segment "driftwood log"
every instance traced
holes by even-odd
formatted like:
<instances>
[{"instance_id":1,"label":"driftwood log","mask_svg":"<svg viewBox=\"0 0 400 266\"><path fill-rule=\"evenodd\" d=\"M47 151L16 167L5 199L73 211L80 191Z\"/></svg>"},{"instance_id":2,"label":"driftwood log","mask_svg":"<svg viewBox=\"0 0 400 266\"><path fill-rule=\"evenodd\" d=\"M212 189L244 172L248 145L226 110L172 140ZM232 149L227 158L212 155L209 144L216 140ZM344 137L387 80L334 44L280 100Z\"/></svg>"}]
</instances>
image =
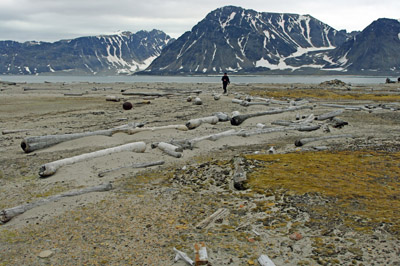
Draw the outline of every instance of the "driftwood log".
<instances>
[{"instance_id":1,"label":"driftwood log","mask_svg":"<svg viewBox=\"0 0 400 266\"><path fill-rule=\"evenodd\" d=\"M199 223L196 226L197 229L203 229L205 228L218 219L219 219L223 218L229 214L229 210L225 208L220 208L210 216L203 220Z\"/></svg>"},{"instance_id":2,"label":"driftwood log","mask_svg":"<svg viewBox=\"0 0 400 266\"><path fill-rule=\"evenodd\" d=\"M330 112L319 115L315 117L315 120L321 121L325 120L330 119L339 115L343 113L345 111L341 109L342 110L337 110Z\"/></svg>"},{"instance_id":3,"label":"driftwood log","mask_svg":"<svg viewBox=\"0 0 400 266\"><path fill-rule=\"evenodd\" d=\"M101 150L72 157L59 160L48 163L41 166L38 174L42 177L46 177L54 174L59 168L63 166L73 164L82 161L103 156L108 155L114 153L126 151L137 152L144 152L146 148L146 144L143 142L134 142L136 143L131 143L111 148Z\"/></svg>"},{"instance_id":4,"label":"driftwood log","mask_svg":"<svg viewBox=\"0 0 400 266\"><path fill-rule=\"evenodd\" d=\"M220 122L223 122L230 121L230 116L227 114L223 112L217 112L212 114L213 116L217 116Z\"/></svg>"},{"instance_id":5,"label":"driftwood log","mask_svg":"<svg viewBox=\"0 0 400 266\"><path fill-rule=\"evenodd\" d=\"M3 135L10 134L25 132L31 131L34 129L18 129L14 130L3 130L2 133Z\"/></svg>"},{"instance_id":6,"label":"driftwood log","mask_svg":"<svg viewBox=\"0 0 400 266\"><path fill-rule=\"evenodd\" d=\"M247 189L246 185L247 181L247 175L242 166L241 165L243 161L241 158L235 158L234 161L235 170L233 176L233 185L235 189L240 190L245 190Z\"/></svg>"},{"instance_id":7,"label":"driftwood log","mask_svg":"<svg viewBox=\"0 0 400 266\"><path fill-rule=\"evenodd\" d=\"M326 136L310 138L305 138L298 140L295 141L295 146L299 147L304 145L308 143L324 140L330 139L341 138L351 138L354 136L347 134L343 134L341 135L336 135Z\"/></svg>"},{"instance_id":8,"label":"driftwood log","mask_svg":"<svg viewBox=\"0 0 400 266\"><path fill-rule=\"evenodd\" d=\"M169 143L163 142L158 142L160 143L155 143L151 145L153 149L157 147L165 153L176 158L181 158L183 149L182 147L174 145Z\"/></svg>"},{"instance_id":9,"label":"driftwood log","mask_svg":"<svg viewBox=\"0 0 400 266\"><path fill-rule=\"evenodd\" d=\"M133 134L145 131L156 131L161 130L174 129L182 131L186 131L189 129L184 125L167 125L165 126L151 127L133 128L124 128L117 130L119 129L114 129L113 133L125 133L130 135Z\"/></svg>"},{"instance_id":10,"label":"driftwood log","mask_svg":"<svg viewBox=\"0 0 400 266\"><path fill-rule=\"evenodd\" d=\"M330 124L331 122L332 127L337 128L341 128L346 125L348 125L348 122L345 121L335 117L331 119Z\"/></svg>"},{"instance_id":11,"label":"driftwood log","mask_svg":"<svg viewBox=\"0 0 400 266\"><path fill-rule=\"evenodd\" d=\"M201 124L206 123L212 124L216 124L219 122L219 118L216 116L208 116L210 117L206 117L194 119L189 120L186 124L186 127L189 129L193 129L199 127Z\"/></svg>"},{"instance_id":12,"label":"driftwood log","mask_svg":"<svg viewBox=\"0 0 400 266\"><path fill-rule=\"evenodd\" d=\"M300 131L312 131L316 130L320 128L320 125L310 125L303 124L299 125L287 126L282 127L266 128L257 129L250 131L243 131L238 133L238 135L243 137L247 137L255 135L265 134L277 132L283 132L295 130Z\"/></svg>"},{"instance_id":13,"label":"driftwood log","mask_svg":"<svg viewBox=\"0 0 400 266\"><path fill-rule=\"evenodd\" d=\"M5 223L9 221L13 218L31 209L48 203L53 202L65 197L69 197L81 195L86 193L97 192L108 191L112 189L112 185L110 183L106 183L101 185L82 189L76 191L72 191L52 196L34 202L21 205L11 208L0 211L0 222Z\"/></svg>"},{"instance_id":14,"label":"driftwood log","mask_svg":"<svg viewBox=\"0 0 400 266\"><path fill-rule=\"evenodd\" d=\"M101 130L89 132L75 133L67 134L53 135L39 136L27 137L23 139L20 145L23 150L27 153L37 150L49 147L63 142L85 137L98 135L111 136L115 133L122 132L125 130L132 129L139 127L143 127L144 123L129 123L129 124L116 127L111 129L105 130Z\"/></svg>"},{"instance_id":15,"label":"driftwood log","mask_svg":"<svg viewBox=\"0 0 400 266\"><path fill-rule=\"evenodd\" d=\"M119 167L111 169L104 171L98 173L98 177L102 177L106 174L111 172L126 168L145 168L153 166L161 165L165 163L165 161L154 161L156 162L143 163L131 164L131 165Z\"/></svg>"},{"instance_id":16,"label":"driftwood log","mask_svg":"<svg viewBox=\"0 0 400 266\"><path fill-rule=\"evenodd\" d=\"M236 126L239 125L249 118L267 115L270 115L277 114L285 112L298 110L303 109L312 109L311 107L305 106L293 106L295 107L290 107L279 109L274 109L266 111L256 113L239 115L233 116L231 119L231 124Z\"/></svg>"},{"instance_id":17,"label":"driftwood log","mask_svg":"<svg viewBox=\"0 0 400 266\"><path fill-rule=\"evenodd\" d=\"M57 144L63 142L80 138L97 135L112 136L113 132L113 128L109 130L101 130L90 132L77 133L58 135L54 135L38 136L28 137L23 139L20 145L23 150L27 153L37 150L49 147Z\"/></svg>"},{"instance_id":18,"label":"driftwood log","mask_svg":"<svg viewBox=\"0 0 400 266\"><path fill-rule=\"evenodd\" d=\"M106 97L106 101L120 102L121 98L119 96L111 95L107 95Z\"/></svg>"}]
</instances>

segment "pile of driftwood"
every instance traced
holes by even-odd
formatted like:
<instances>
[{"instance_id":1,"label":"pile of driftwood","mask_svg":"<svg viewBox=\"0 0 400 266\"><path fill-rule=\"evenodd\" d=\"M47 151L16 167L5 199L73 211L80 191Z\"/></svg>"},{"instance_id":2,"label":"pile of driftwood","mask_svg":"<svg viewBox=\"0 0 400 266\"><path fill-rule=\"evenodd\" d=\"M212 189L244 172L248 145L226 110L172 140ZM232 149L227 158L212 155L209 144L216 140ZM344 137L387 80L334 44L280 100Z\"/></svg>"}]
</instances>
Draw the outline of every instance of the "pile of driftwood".
<instances>
[{"instance_id":1,"label":"pile of driftwood","mask_svg":"<svg viewBox=\"0 0 400 266\"><path fill-rule=\"evenodd\" d=\"M273 99L257 98L238 95L231 103L249 106L258 104L267 106L265 111L253 113L242 114L235 112L230 115L222 112L214 113L210 116L191 119L184 125L171 125L155 127L145 127L143 123L133 123L106 130L101 130L89 132L55 135L37 136L24 138L21 143L21 148L27 153L40 149L46 148L59 143L79 138L97 135L111 136L117 133L133 134L145 131L153 131L169 129L174 129L183 131L195 129L205 123L216 125L215 124L229 121L234 128L227 130L204 136L180 140L173 139L168 142L159 142L151 144L152 148L157 148L167 154L176 158L182 157L183 150L188 149L193 149L196 144L202 141L207 140L215 141L221 138L236 136L247 137L255 135L277 132L300 131L313 131L323 128L324 132L329 132L329 126L336 128L341 128L349 123L338 118L336 118L346 110L366 110L367 107L361 106L351 106L325 105L323 106L341 109L316 115L312 114L303 117L297 114L295 120L291 121L285 121L281 120L273 121L270 126L258 124L256 128L235 128L247 120L255 117L271 115L287 112L297 112L301 110L313 110L313 106L307 100L289 101L282 101ZM45 164L40 167L39 174L42 177L47 177L52 175L62 166L118 152L125 151L144 152L147 145L143 142L137 142L97 151L68 158ZM311 142L336 138L343 138L352 137L349 135L329 135L331 136L316 137L297 140L295 146L301 146ZM171 95L171 93L153 93L158 97ZM147 95L149 94L137 93L124 93L128 95ZM281 107L269 108L273 104ZM107 96L106 100L110 100L110 96ZM195 99L201 100L197 95Z\"/></svg>"},{"instance_id":2,"label":"pile of driftwood","mask_svg":"<svg viewBox=\"0 0 400 266\"><path fill-rule=\"evenodd\" d=\"M205 117L189 119L184 125L171 125L155 127L145 127L145 123L133 123L110 129L79 133L28 137L22 140L21 147L26 153L46 148L59 143L79 138L97 135L112 136L116 133L134 134L139 132L172 129L183 131L194 130L206 123L215 125L219 123L230 123L232 128L211 134L188 139L173 139L169 141L153 142L151 147L176 158L181 158L184 150L193 149L197 143L206 140L216 141L222 138L237 136L242 137L279 132L300 131L309 132L321 129L326 134L322 136L313 136L296 140L294 146L302 146L313 142L341 138L352 138L353 136L346 134L332 135L329 128L341 128L349 124L338 117L345 111L369 111L379 108L398 110L396 105L363 105L357 106L326 104L320 106L327 108L334 108L334 110L324 113L301 115L297 112L302 110L312 111L317 106L306 100L285 101L238 95L231 103L247 107L258 105L266 106L263 112L251 112L244 114L237 112L230 113L218 112ZM139 141L84 154L47 163L42 165L39 170L40 177L48 177L54 174L61 167L101 156L105 156L113 153L127 151L142 153L146 150L146 143ZM256 117L280 114L286 112L296 112L294 120L275 120L270 125L258 124L255 128L239 127L247 120ZM5 222L26 210L55 199L51 197L40 202L4 210L0 214L1 222ZM239 160L234 162L235 170L233 178L233 187L239 190L246 190L246 174ZM149 167L164 164L164 161L157 161L118 167L98 173L99 178L110 172L128 167L135 168ZM197 105L202 101L198 96L190 97L190 101ZM152 95L158 97L171 96L171 93L159 93ZM106 100L120 101L120 98L107 96ZM77 193L65 193L55 198L74 195ZM89 188L87 192L98 191L97 188ZM143 95L136 93L125 93L124 95ZM214 100L220 100L220 95L214 95ZM271 149L271 154L276 151ZM180 96L186 95L181 92ZM274 105L279 107L270 107Z\"/></svg>"}]
</instances>

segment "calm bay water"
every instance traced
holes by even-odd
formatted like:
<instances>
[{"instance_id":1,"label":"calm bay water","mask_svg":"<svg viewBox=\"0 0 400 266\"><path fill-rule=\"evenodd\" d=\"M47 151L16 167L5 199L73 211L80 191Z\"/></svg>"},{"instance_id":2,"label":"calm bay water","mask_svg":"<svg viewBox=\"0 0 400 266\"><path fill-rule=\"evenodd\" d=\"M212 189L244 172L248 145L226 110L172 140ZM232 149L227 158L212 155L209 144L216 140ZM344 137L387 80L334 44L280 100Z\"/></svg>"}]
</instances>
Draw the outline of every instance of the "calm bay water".
<instances>
[{"instance_id":1,"label":"calm bay water","mask_svg":"<svg viewBox=\"0 0 400 266\"><path fill-rule=\"evenodd\" d=\"M128 83L144 82L145 83L158 83L162 82L167 83L221 83L221 76L54 76L6 75L0 75L0 81L2 81L36 83L51 82L57 82L76 83L80 82L109 83L121 82ZM329 75L325 76L306 75L302 76L282 75L254 76L240 76L230 75L231 83L298 83L317 84L329 80L338 79L344 82L354 84L377 84L384 83L387 77L377 76L348 76L344 75L336 76ZM388 77L392 80L397 80L397 77Z\"/></svg>"}]
</instances>

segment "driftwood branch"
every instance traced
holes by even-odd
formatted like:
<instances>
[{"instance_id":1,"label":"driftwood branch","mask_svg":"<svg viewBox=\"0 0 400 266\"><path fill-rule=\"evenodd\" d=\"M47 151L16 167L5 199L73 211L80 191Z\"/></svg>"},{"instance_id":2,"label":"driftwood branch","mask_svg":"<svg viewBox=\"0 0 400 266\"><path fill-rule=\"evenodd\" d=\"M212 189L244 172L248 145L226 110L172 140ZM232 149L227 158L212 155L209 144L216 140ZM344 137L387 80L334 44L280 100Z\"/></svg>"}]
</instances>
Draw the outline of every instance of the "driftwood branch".
<instances>
[{"instance_id":1,"label":"driftwood branch","mask_svg":"<svg viewBox=\"0 0 400 266\"><path fill-rule=\"evenodd\" d=\"M229 210L225 208L220 208L210 216L205 219L196 225L196 228L199 229L203 229L205 228L218 219L219 219L223 218L229 214Z\"/></svg>"},{"instance_id":2,"label":"driftwood branch","mask_svg":"<svg viewBox=\"0 0 400 266\"><path fill-rule=\"evenodd\" d=\"M48 203L53 202L65 197L69 197L81 195L86 193L97 192L108 191L112 189L112 185L110 183L106 183L101 185L82 189L81 190L73 191L68 192L48 197L34 202L21 205L11 208L2 210L0 213L0 222L5 223L17 216L31 209Z\"/></svg>"},{"instance_id":3,"label":"driftwood branch","mask_svg":"<svg viewBox=\"0 0 400 266\"><path fill-rule=\"evenodd\" d=\"M165 163L165 161L154 161L156 162L143 163L131 164L131 165L119 167L111 169L104 171L98 173L98 177L102 177L106 174L111 172L126 168L145 168L153 166L161 165Z\"/></svg>"},{"instance_id":4,"label":"driftwood branch","mask_svg":"<svg viewBox=\"0 0 400 266\"><path fill-rule=\"evenodd\" d=\"M340 135L336 135L326 136L311 138L305 138L298 140L295 141L295 146L300 147L298 146L302 146L308 143L324 140L330 139L341 138L351 138L354 136L347 134L344 134Z\"/></svg>"},{"instance_id":5,"label":"driftwood branch","mask_svg":"<svg viewBox=\"0 0 400 266\"><path fill-rule=\"evenodd\" d=\"M108 155L114 153L126 151L137 152L144 152L146 148L146 144L143 142L134 142L136 143L131 143L111 148L101 150L72 157L59 160L45 164L40 167L39 174L42 177L46 177L54 174L59 168L63 166L73 164L82 161L103 156Z\"/></svg>"},{"instance_id":6,"label":"driftwood branch","mask_svg":"<svg viewBox=\"0 0 400 266\"><path fill-rule=\"evenodd\" d=\"M14 130L3 130L2 133L3 135L10 134L25 132L31 131L34 129L18 129Z\"/></svg>"},{"instance_id":7,"label":"driftwood branch","mask_svg":"<svg viewBox=\"0 0 400 266\"><path fill-rule=\"evenodd\" d=\"M267 115L270 115L277 114L285 112L298 110L303 109L307 109L307 108L311 109L311 107L305 106L292 106L294 107L290 107L279 109L274 109L266 111L256 113L239 115L233 116L231 119L231 124L236 126L239 125L249 118Z\"/></svg>"}]
</instances>

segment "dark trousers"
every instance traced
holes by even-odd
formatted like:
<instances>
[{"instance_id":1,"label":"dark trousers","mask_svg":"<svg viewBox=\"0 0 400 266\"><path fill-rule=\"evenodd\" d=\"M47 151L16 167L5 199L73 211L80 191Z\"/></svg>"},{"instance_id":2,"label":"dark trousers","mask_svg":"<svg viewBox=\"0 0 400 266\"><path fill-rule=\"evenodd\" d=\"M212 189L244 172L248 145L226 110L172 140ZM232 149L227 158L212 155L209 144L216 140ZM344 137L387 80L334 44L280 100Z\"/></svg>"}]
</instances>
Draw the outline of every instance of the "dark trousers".
<instances>
[{"instance_id":1,"label":"dark trousers","mask_svg":"<svg viewBox=\"0 0 400 266\"><path fill-rule=\"evenodd\" d=\"M227 87L228 83L224 82L223 83L223 89L225 94L227 91Z\"/></svg>"}]
</instances>

